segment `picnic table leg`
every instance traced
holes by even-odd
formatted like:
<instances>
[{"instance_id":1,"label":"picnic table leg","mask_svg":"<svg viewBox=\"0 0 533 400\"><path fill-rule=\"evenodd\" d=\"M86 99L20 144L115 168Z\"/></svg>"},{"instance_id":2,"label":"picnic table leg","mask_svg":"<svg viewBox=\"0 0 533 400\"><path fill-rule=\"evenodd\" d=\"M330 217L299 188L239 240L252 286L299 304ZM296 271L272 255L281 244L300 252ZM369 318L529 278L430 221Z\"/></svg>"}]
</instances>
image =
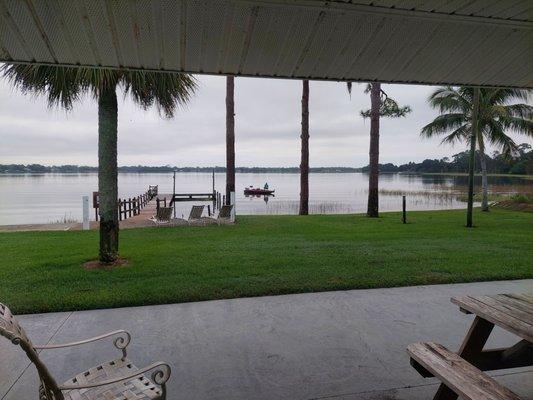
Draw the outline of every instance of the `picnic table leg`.
<instances>
[{"instance_id":1,"label":"picnic table leg","mask_svg":"<svg viewBox=\"0 0 533 400\"><path fill-rule=\"evenodd\" d=\"M457 354L467 361L472 363L481 352L487 341L495 325L490 322L483 319L478 316L476 316ZM456 400L459 396L442 383L434 397L434 400Z\"/></svg>"}]
</instances>

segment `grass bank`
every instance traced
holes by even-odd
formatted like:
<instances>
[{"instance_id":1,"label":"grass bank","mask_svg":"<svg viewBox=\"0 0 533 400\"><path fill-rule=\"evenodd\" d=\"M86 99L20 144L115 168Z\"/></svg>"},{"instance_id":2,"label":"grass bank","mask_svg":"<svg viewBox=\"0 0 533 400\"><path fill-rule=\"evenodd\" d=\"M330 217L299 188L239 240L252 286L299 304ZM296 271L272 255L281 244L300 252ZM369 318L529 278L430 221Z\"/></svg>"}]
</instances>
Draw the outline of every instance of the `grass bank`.
<instances>
[{"instance_id":1,"label":"grass bank","mask_svg":"<svg viewBox=\"0 0 533 400\"><path fill-rule=\"evenodd\" d=\"M533 214L496 210L487 213L475 212L475 229L464 228L465 211L409 212L409 224L402 225L399 213L384 213L381 219L369 219L361 215L275 216L240 217L237 226L133 229L121 231L121 255L130 261L130 266L111 270L84 270L81 264L95 257L98 241L97 232L20 232L0 234L0 301L10 305L17 313L88 309L316 291L506 279L533 278Z\"/></svg>"}]
</instances>

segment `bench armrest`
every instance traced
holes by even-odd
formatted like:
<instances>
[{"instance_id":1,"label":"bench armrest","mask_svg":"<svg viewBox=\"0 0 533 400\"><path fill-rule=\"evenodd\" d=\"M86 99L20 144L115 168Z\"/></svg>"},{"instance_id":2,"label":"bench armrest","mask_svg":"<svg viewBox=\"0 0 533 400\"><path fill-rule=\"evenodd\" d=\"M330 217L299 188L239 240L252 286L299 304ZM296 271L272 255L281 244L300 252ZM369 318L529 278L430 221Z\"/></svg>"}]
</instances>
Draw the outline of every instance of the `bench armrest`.
<instances>
[{"instance_id":1,"label":"bench armrest","mask_svg":"<svg viewBox=\"0 0 533 400\"><path fill-rule=\"evenodd\" d=\"M116 348L122 351L123 357L127 357L127 347L131 340L131 334L124 330L117 330L91 338L79 341L69 343L61 344L56 344L37 346L33 346L37 350L44 350L64 348L82 345L93 342L101 340L113 336L118 336L113 342Z\"/></svg>"}]
</instances>

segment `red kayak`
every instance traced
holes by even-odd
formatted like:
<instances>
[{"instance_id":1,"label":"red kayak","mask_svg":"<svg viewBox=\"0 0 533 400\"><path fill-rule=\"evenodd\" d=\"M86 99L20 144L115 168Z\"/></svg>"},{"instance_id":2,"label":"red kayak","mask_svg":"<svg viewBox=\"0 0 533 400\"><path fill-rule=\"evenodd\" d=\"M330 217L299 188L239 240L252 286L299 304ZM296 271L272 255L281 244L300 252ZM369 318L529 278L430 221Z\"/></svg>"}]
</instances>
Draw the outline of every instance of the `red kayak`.
<instances>
[{"instance_id":1,"label":"red kayak","mask_svg":"<svg viewBox=\"0 0 533 400\"><path fill-rule=\"evenodd\" d=\"M275 190L271 190L258 188L254 188L250 187L251 188L245 188L244 190L244 194L247 195L270 195L274 194Z\"/></svg>"}]
</instances>

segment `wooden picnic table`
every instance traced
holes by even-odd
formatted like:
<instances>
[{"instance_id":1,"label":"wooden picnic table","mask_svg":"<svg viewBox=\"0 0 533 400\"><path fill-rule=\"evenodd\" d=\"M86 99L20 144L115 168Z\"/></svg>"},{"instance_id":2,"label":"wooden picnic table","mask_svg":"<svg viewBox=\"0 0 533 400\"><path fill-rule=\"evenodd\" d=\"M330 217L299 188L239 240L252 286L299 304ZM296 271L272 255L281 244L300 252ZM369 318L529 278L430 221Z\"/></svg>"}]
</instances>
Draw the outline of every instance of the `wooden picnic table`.
<instances>
[{"instance_id":1,"label":"wooden picnic table","mask_svg":"<svg viewBox=\"0 0 533 400\"><path fill-rule=\"evenodd\" d=\"M481 296L471 296L455 297L451 299L452 303L456 304L462 312L476 316L463 341L457 355L482 371L495 370L529 366L533 365L533 293L527 294L504 294ZM513 346L506 348L484 350L485 345L495 325L518 336L520 340ZM443 384L441 384L433 400L455 400L459 396Z\"/></svg>"}]
</instances>

